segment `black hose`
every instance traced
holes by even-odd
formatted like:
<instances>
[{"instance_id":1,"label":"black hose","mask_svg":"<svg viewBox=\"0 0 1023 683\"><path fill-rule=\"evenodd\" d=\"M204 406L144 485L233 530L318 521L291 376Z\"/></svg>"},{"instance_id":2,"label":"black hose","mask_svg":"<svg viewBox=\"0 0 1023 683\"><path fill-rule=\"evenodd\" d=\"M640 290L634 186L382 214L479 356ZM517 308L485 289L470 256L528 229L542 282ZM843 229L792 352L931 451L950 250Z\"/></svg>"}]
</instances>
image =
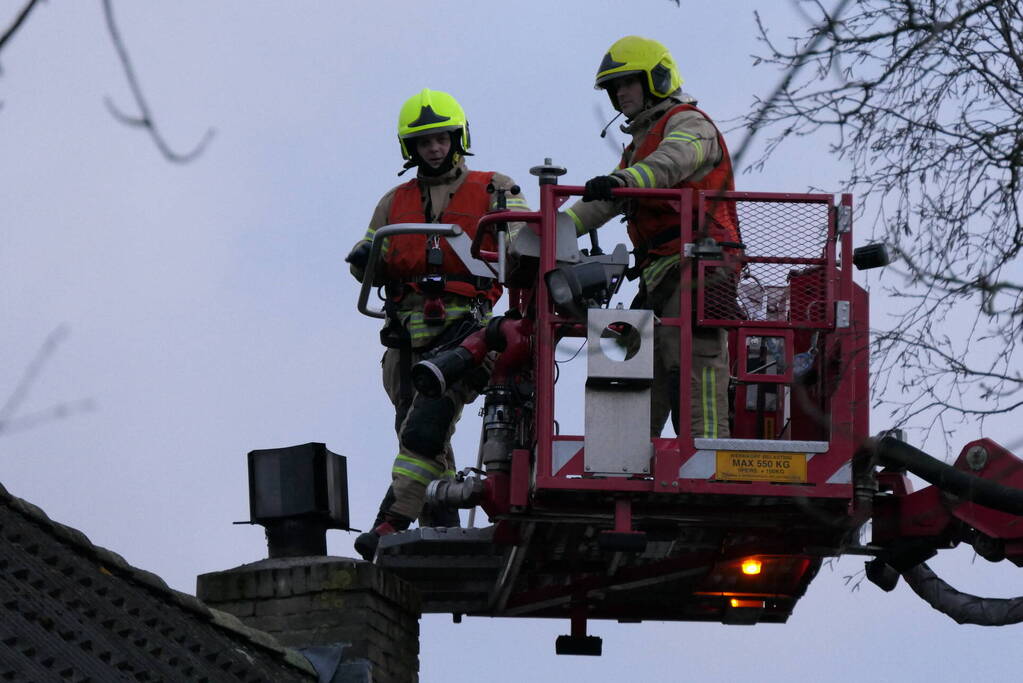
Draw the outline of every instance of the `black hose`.
<instances>
[{"instance_id":1,"label":"black hose","mask_svg":"<svg viewBox=\"0 0 1023 683\"><path fill-rule=\"evenodd\" d=\"M960 470L937 459L912 446L890 436L886 436L878 442L877 450L883 464L900 466L939 488L962 499L980 504L991 509L1023 516L1023 490L1007 487Z\"/></svg>"},{"instance_id":2,"label":"black hose","mask_svg":"<svg viewBox=\"0 0 1023 683\"><path fill-rule=\"evenodd\" d=\"M1003 599L999 598L984 598L960 592L938 577L924 562L903 573L903 577L914 592L937 610L947 615L960 624L970 624L986 626L1001 626L1023 622L1023 597Z\"/></svg>"}]
</instances>

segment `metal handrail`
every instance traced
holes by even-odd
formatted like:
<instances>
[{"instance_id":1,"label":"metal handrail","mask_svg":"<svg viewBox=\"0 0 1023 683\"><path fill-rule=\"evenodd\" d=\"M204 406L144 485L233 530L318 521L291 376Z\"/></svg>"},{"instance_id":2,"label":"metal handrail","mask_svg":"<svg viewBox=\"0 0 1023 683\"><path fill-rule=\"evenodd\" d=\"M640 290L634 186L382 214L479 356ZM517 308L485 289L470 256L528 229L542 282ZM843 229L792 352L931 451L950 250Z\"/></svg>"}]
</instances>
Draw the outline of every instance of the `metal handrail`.
<instances>
[{"instance_id":1,"label":"metal handrail","mask_svg":"<svg viewBox=\"0 0 1023 683\"><path fill-rule=\"evenodd\" d=\"M434 224L400 223L381 227L375 232L366 266L364 271L358 303L358 310L365 315L375 318L386 319L386 313L382 310L373 310L368 307L369 294L373 286L375 272L383 242L387 238L394 235L407 234L435 235L443 237L454 237L463 233L462 227L456 224Z\"/></svg>"}]
</instances>

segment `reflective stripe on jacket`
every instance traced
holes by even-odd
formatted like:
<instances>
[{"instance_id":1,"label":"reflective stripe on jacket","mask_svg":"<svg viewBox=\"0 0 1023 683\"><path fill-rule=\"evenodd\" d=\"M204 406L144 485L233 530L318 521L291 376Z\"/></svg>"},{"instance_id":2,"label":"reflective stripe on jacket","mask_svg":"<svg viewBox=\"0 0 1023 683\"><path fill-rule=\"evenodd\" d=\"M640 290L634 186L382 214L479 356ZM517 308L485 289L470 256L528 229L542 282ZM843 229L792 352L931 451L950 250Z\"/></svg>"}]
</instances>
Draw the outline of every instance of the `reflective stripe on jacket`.
<instances>
[{"instance_id":1,"label":"reflective stripe on jacket","mask_svg":"<svg viewBox=\"0 0 1023 683\"><path fill-rule=\"evenodd\" d=\"M640 247L647 245L647 253L651 255L679 254L680 249L680 235L670 238L671 231L679 229L679 202L660 200L637 200L628 224L628 233L634 245ZM713 121L702 111L691 104L679 104L663 114L646 135L637 149L631 145L625 150L616 175L621 175L623 171L635 177L635 182L629 184L638 187L653 187L653 174L641 161L655 151L665 138L664 131L670 117L682 112L695 111L713 125ZM734 203L708 200L703 233L718 241L739 242L738 220ZM673 187L712 191L734 191L734 179L730 157L723 137L715 125L718 144L721 150L721 159L710 172L698 180L682 180ZM682 136L686 133L672 133L667 137Z\"/></svg>"}]
</instances>

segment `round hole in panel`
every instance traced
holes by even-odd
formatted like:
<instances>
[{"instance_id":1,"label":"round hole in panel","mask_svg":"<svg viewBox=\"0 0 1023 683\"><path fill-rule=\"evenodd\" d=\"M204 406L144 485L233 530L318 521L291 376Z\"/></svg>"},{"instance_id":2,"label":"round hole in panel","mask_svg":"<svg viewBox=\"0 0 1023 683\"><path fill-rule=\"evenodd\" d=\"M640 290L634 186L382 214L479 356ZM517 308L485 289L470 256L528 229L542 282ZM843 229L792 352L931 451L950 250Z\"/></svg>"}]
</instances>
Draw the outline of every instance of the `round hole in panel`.
<instances>
[{"instance_id":1,"label":"round hole in panel","mask_svg":"<svg viewBox=\"0 0 1023 683\"><path fill-rule=\"evenodd\" d=\"M609 360L622 362L632 359L639 351L641 344L641 336L639 332L633 325L623 322L613 322L606 326L602 331L600 338L600 349Z\"/></svg>"}]
</instances>

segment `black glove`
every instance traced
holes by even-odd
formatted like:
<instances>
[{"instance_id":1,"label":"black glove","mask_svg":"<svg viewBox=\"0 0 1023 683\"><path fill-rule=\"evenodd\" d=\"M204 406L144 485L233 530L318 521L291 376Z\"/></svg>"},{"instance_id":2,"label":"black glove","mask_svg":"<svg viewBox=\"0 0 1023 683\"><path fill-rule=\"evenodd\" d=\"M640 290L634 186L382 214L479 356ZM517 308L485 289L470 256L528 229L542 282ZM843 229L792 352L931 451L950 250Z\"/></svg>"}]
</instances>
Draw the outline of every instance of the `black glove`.
<instances>
[{"instance_id":1,"label":"black glove","mask_svg":"<svg viewBox=\"0 0 1023 683\"><path fill-rule=\"evenodd\" d=\"M613 200L612 190L622 187L623 183L617 177L606 175L595 177L586 182L582 201L587 202L595 200Z\"/></svg>"},{"instance_id":2,"label":"black glove","mask_svg":"<svg viewBox=\"0 0 1023 683\"><path fill-rule=\"evenodd\" d=\"M364 270L368 261L369 256L371 249L371 243L364 241L358 244L349 254L346 258L345 261L351 264L360 270Z\"/></svg>"}]
</instances>

